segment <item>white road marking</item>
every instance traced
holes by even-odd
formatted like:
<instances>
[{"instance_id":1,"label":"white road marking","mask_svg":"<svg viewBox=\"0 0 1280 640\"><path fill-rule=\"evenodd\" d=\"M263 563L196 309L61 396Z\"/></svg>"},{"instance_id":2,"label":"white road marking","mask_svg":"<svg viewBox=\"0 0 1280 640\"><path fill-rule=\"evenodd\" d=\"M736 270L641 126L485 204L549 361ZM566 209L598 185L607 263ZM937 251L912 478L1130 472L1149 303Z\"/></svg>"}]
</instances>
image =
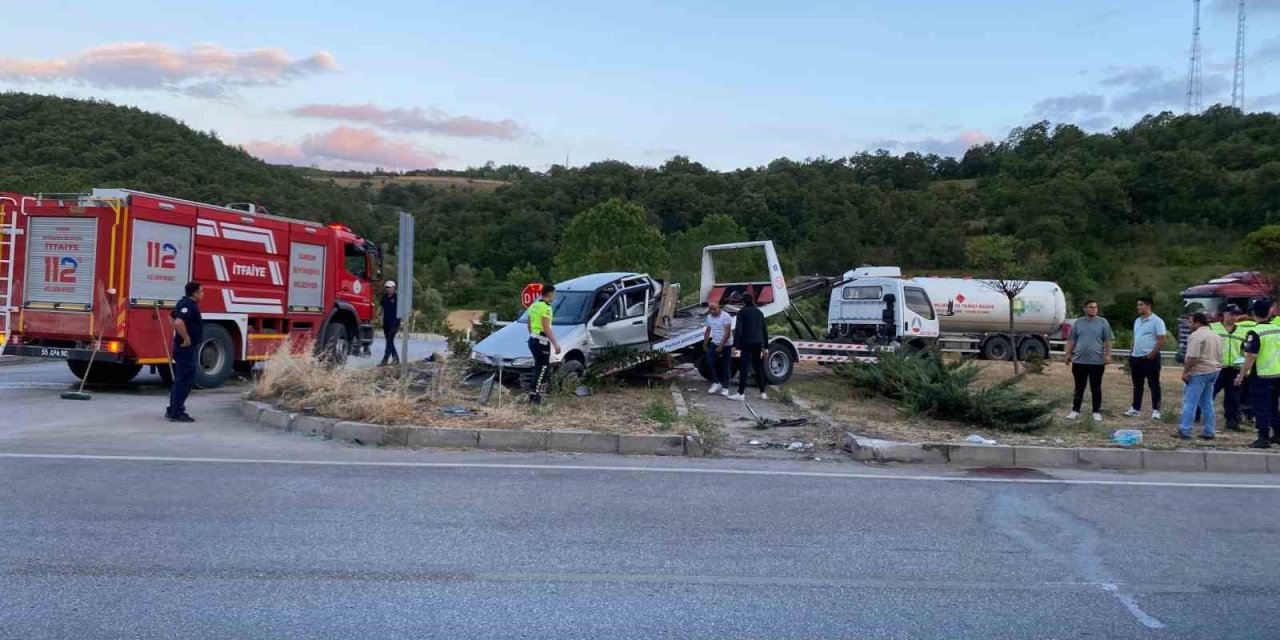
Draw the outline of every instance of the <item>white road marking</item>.
<instances>
[{"instance_id":1,"label":"white road marking","mask_svg":"<svg viewBox=\"0 0 1280 640\"><path fill-rule=\"evenodd\" d=\"M1134 597L1128 594L1121 592L1118 585L1110 583L1106 583L1098 585L1103 591L1112 595L1144 626L1148 628L1155 629L1166 628L1165 624L1148 614L1139 607Z\"/></svg>"},{"instance_id":2,"label":"white road marking","mask_svg":"<svg viewBox=\"0 0 1280 640\"><path fill-rule=\"evenodd\" d=\"M1066 479L1054 478L993 478L958 476L916 475L891 475L803 471L698 468L694 467L656 467L512 463L425 462L306 460L156 456L125 456L68 454L0 453L0 458L19 459L76 460L97 461L232 464L358 467L516 470L624 472L819 478L865 480L1015 484L1158 487L1181 488L1280 490L1280 484L1267 484Z\"/></svg>"},{"instance_id":3,"label":"white road marking","mask_svg":"<svg viewBox=\"0 0 1280 640\"><path fill-rule=\"evenodd\" d=\"M23 390L46 389L63 390L73 387L71 383L26 382L19 382L17 383L0 383L0 390Z\"/></svg>"}]
</instances>

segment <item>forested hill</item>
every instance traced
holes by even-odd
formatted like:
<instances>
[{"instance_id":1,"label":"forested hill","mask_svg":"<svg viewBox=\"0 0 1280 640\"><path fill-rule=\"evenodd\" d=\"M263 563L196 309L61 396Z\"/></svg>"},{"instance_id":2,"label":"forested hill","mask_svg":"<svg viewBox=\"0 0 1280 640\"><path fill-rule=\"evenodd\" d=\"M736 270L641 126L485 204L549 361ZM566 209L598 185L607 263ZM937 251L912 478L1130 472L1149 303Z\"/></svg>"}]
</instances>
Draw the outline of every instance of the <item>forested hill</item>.
<instances>
[{"instance_id":1,"label":"forested hill","mask_svg":"<svg viewBox=\"0 0 1280 640\"><path fill-rule=\"evenodd\" d=\"M520 167L484 167L449 174L511 183L495 190L387 183L383 188L341 188L305 177L302 170L268 165L169 118L108 104L17 94L0 94L0 187L19 191L80 192L94 186L119 185L212 202L253 200L286 215L347 222L374 239L393 244L395 209L416 213L422 281L443 292L450 306L492 307L510 302L513 283L556 276L552 267L569 219L613 198L638 204L664 237L672 277L689 279L701 243L750 237L775 239L793 272L836 274L858 264L898 264L910 271L975 272L974 248L1008 246L1041 277L1059 280L1074 298L1090 295L1131 304L1124 296L1140 290L1156 293L1164 310L1175 302L1177 289L1218 271L1246 266L1233 257L1238 239L1261 225L1280 222L1280 121L1274 113L1248 114L1217 106L1198 116L1155 115L1105 134L1087 134L1075 126L1040 123L1013 130L1005 140L970 149L961 159L881 152L797 161L779 158L765 166L718 173L681 156L656 167L639 167L616 161L536 172Z\"/></svg>"},{"instance_id":2,"label":"forested hill","mask_svg":"<svg viewBox=\"0 0 1280 640\"><path fill-rule=\"evenodd\" d=\"M271 166L221 142L213 133L198 132L169 117L105 103L17 93L4 93L0 95L0 189L29 193L84 193L95 187L123 187L211 203L256 201L275 213L318 220L346 218L368 207L350 191L311 181L292 168Z\"/></svg>"}]
</instances>

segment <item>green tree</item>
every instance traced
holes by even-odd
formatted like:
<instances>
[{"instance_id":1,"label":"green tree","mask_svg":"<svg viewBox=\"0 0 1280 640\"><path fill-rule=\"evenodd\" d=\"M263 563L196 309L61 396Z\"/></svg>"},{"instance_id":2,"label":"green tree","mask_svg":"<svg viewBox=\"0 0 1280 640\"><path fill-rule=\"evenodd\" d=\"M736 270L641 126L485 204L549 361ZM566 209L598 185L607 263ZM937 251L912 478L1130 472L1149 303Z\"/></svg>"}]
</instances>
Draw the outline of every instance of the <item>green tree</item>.
<instances>
[{"instance_id":1,"label":"green tree","mask_svg":"<svg viewBox=\"0 0 1280 640\"><path fill-rule=\"evenodd\" d=\"M670 265L671 281L680 284L682 288L682 298L697 297L700 282L701 264L703 248L709 245L743 241L747 240L747 233L732 217L722 214L714 214L706 217L700 224L685 231L672 234L670 241Z\"/></svg>"},{"instance_id":2,"label":"green tree","mask_svg":"<svg viewBox=\"0 0 1280 640\"><path fill-rule=\"evenodd\" d=\"M1280 225L1268 225L1248 234L1240 244L1240 252L1243 259L1249 267L1265 273L1272 277L1280 276Z\"/></svg>"},{"instance_id":3,"label":"green tree","mask_svg":"<svg viewBox=\"0 0 1280 640\"><path fill-rule=\"evenodd\" d=\"M426 275L429 283L433 286L440 287L449 282L451 275L451 268L448 260L443 253L437 253L430 263Z\"/></svg>"},{"instance_id":4,"label":"green tree","mask_svg":"<svg viewBox=\"0 0 1280 640\"><path fill-rule=\"evenodd\" d=\"M630 271L647 272L654 275L664 275L667 268L668 256L661 232L647 222L644 209L638 205L618 199L612 199L588 209L575 217L566 228L559 253L555 257L554 275L559 281L590 273L613 271Z\"/></svg>"}]
</instances>

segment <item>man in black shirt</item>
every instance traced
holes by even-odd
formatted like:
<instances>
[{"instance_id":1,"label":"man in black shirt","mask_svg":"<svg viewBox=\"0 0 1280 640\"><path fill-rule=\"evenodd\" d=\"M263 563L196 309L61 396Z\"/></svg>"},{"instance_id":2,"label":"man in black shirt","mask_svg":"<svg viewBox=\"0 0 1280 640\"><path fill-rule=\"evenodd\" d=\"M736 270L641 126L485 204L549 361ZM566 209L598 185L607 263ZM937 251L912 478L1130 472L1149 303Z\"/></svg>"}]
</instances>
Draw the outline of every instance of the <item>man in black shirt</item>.
<instances>
[{"instance_id":1,"label":"man in black shirt","mask_svg":"<svg viewBox=\"0 0 1280 640\"><path fill-rule=\"evenodd\" d=\"M390 358L394 364L399 364L400 358L395 346L394 340L401 323L398 313L398 297L396 291L397 284L389 279L385 284L384 291L381 301L385 342L384 356L380 364L385 366Z\"/></svg>"},{"instance_id":2,"label":"man in black shirt","mask_svg":"<svg viewBox=\"0 0 1280 640\"><path fill-rule=\"evenodd\" d=\"M755 306L753 297L749 294L742 296L743 308L737 313L733 343L740 350L740 375L737 392L728 398L732 400L743 400L748 378L753 368L755 371L761 399L767 399L766 387L767 381L764 371L762 351L769 340L766 320L760 309Z\"/></svg>"},{"instance_id":3,"label":"man in black shirt","mask_svg":"<svg viewBox=\"0 0 1280 640\"><path fill-rule=\"evenodd\" d=\"M194 422L193 418L186 413L185 403L194 383L196 372L197 354L203 338L203 323L198 304L205 296L201 284L193 281L185 285L185 296L174 308L171 314L175 331L173 351L174 369L169 405L166 411L166 418L175 422Z\"/></svg>"}]
</instances>

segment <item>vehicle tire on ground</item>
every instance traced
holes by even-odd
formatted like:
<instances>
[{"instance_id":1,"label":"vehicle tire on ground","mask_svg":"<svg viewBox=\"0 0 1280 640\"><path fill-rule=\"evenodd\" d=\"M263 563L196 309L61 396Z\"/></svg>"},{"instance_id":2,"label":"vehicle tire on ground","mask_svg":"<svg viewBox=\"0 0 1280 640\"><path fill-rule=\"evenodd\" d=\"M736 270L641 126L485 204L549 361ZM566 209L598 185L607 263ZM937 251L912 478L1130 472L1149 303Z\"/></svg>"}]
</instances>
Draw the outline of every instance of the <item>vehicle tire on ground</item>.
<instances>
[{"instance_id":1,"label":"vehicle tire on ground","mask_svg":"<svg viewBox=\"0 0 1280 640\"><path fill-rule=\"evenodd\" d=\"M126 363L94 362L91 367L89 361L67 361L68 367L77 378L84 380L87 372L88 378L86 382L90 384L101 384L122 385L132 381L142 369L141 365Z\"/></svg>"},{"instance_id":2,"label":"vehicle tire on ground","mask_svg":"<svg viewBox=\"0 0 1280 640\"><path fill-rule=\"evenodd\" d=\"M196 346L196 365L195 386L205 389L220 387L231 375L234 363L234 346L230 334L223 326L215 324L205 324L202 342Z\"/></svg>"},{"instance_id":3,"label":"vehicle tire on ground","mask_svg":"<svg viewBox=\"0 0 1280 640\"><path fill-rule=\"evenodd\" d=\"M345 325L340 322L331 322L326 327L323 334L318 355L325 361L337 366L345 366L350 350L350 339Z\"/></svg>"},{"instance_id":4,"label":"vehicle tire on ground","mask_svg":"<svg viewBox=\"0 0 1280 640\"><path fill-rule=\"evenodd\" d=\"M699 349L694 352L695 359L694 361L695 367L698 372L705 380L710 381L712 380L712 370L707 361L706 350Z\"/></svg>"},{"instance_id":5,"label":"vehicle tire on ground","mask_svg":"<svg viewBox=\"0 0 1280 640\"><path fill-rule=\"evenodd\" d=\"M982 345L981 352L982 358L988 360L1006 361L1011 360L1014 355L1014 349L1012 343L1007 336L1000 335L991 337Z\"/></svg>"},{"instance_id":6,"label":"vehicle tire on ground","mask_svg":"<svg viewBox=\"0 0 1280 640\"><path fill-rule=\"evenodd\" d=\"M551 392L557 392L563 390L567 390L571 391L577 388L581 381L585 373L585 366L581 361L574 359L566 360L556 367L552 374L550 388Z\"/></svg>"},{"instance_id":7,"label":"vehicle tire on ground","mask_svg":"<svg viewBox=\"0 0 1280 640\"><path fill-rule=\"evenodd\" d=\"M1034 359L1044 360L1048 358L1049 351L1047 346L1040 338L1030 337L1025 339L1019 344L1018 351L1018 356L1020 361L1028 361Z\"/></svg>"},{"instance_id":8,"label":"vehicle tire on ground","mask_svg":"<svg viewBox=\"0 0 1280 640\"><path fill-rule=\"evenodd\" d=\"M794 373L795 361L794 354L784 345L769 345L768 349L764 356L764 368L766 380L772 385L780 385L786 383Z\"/></svg>"}]
</instances>

